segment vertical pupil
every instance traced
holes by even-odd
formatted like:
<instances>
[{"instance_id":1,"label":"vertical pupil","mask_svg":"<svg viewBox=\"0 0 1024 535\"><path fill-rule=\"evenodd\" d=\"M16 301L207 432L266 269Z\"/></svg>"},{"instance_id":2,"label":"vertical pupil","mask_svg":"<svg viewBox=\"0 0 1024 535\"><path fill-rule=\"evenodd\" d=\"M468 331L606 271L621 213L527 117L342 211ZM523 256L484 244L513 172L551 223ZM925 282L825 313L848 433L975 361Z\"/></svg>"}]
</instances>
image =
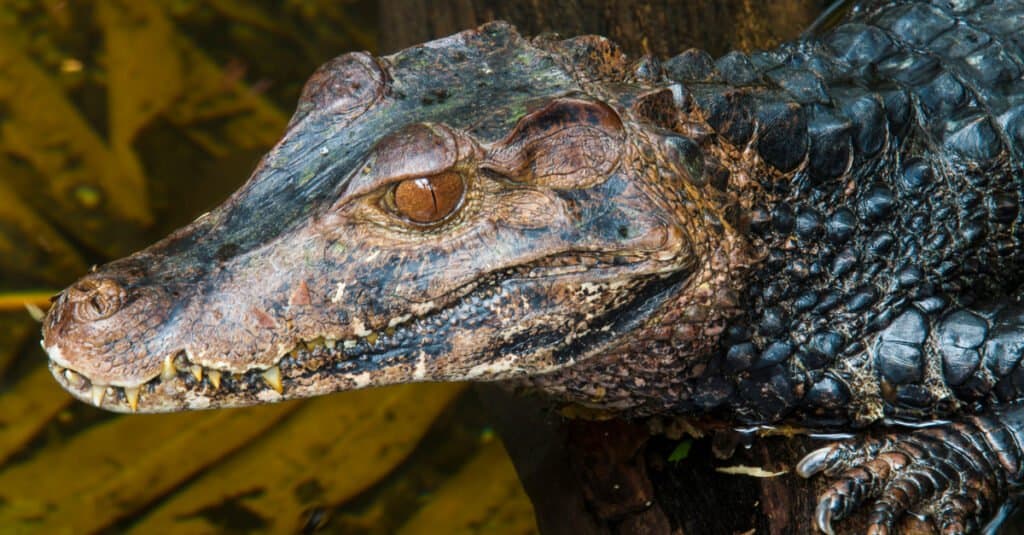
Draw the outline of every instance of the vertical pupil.
<instances>
[{"instance_id":1,"label":"vertical pupil","mask_svg":"<svg viewBox=\"0 0 1024 535\"><path fill-rule=\"evenodd\" d=\"M395 207L400 214L409 220L420 223L431 223L439 221L454 211L463 197L465 186L461 176L455 173L444 173L437 175L405 180L399 183L394 189L394 199Z\"/></svg>"},{"instance_id":2,"label":"vertical pupil","mask_svg":"<svg viewBox=\"0 0 1024 535\"><path fill-rule=\"evenodd\" d=\"M426 178L419 178L415 180L416 182L416 186L421 190L424 203L428 205L432 212L436 214L438 208L437 205L437 201L433 186L430 179Z\"/></svg>"}]
</instances>

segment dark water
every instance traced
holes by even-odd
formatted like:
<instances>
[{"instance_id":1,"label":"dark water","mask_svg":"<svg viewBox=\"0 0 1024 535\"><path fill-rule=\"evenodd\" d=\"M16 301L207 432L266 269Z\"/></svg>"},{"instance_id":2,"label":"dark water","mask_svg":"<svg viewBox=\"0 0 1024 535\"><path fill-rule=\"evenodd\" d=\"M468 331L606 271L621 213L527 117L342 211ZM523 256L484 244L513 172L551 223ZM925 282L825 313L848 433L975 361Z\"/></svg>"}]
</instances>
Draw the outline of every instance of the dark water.
<instances>
[{"instance_id":1,"label":"dark water","mask_svg":"<svg viewBox=\"0 0 1024 535\"><path fill-rule=\"evenodd\" d=\"M152 2L31 0L0 3L0 464L0 533L468 533L527 534L535 531L531 508L478 402L459 385L425 385L364 391L302 402L227 411L149 416L114 416L74 401L51 380L38 345L39 327L22 303L45 310L49 296L99 263L130 253L215 206L246 179L255 162L280 136L304 80L320 63L344 51L376 49L376 2L281 2L164 0Z\"/></svg>"}]
</instances>

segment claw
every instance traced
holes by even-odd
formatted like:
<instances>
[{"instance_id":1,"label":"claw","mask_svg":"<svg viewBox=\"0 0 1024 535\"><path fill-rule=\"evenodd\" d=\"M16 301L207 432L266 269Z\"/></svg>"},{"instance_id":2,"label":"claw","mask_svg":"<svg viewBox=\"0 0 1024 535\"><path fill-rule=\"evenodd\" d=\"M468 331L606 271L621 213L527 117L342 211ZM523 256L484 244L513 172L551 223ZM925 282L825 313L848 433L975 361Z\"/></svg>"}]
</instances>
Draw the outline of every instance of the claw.
<instances>
[{"instance_id":1,"label":"claw","mask_svg":"<svg viewBox=\"0 0 1024 535\"><path fill-rule=\"evenodd\" d=\"M1014 510L1016 506L1016 502L1009 502L1001 505L991 520L986 524L982 530L982 535L996 535L1003 524Z\"/></svg>"},{"instance_id":2,"label":"claw","mask_svg":"<svg viewBox=\"0 0 1024 535\"><path fill-rule=\"evenodd\" d=\"M832 528L831 523L834 507L836 504L836 497L829 497L819 502L815 512L815 519L818 530L827 535L836 535Z\"/></svg>"},{"instance_id":3,"label":"claw","mask_svg":"<svg viewBox=\"0 0 1024 535\"><path fill-rule=\"evenodd\" d=\"M834 535L831 524L869 507L867 535L886 535L895 533L901 520L910 514L944 535L958 535L975 532L991 517L981 532L985 535L994 535L1022 499L1019 493L1018 459L1024 458L1024 450L1017 438L1024 427L1024 408L1019 408L1012 415L974 416L958 422L889 434L879 438L868 437L847 443L814 450L801 459L795 471L805 478L822 473L836 479L820 497L814 515L814 521L818 530L828 535Z\"/></svg>"},{"instance_id":4,"label":"claw","mask_svg":"<svg viewBox=\"0 0 1024 535\"><path fill-rule=\"evenodd\" d=\"M825 469L827 465L827 459L833 450L834 446L827 446L813 451L801 459L796 468L797 473L804 478L809 478Z\"/></svg>"},{"instance_id":5,"label":"claw","mask_svg":"<svg viewBox=\"0 0 1024 535\"><path fill-rule=\"evenodd\" d=\"M966 532L962 524L951 524L951 525L944 527L942 531L942 535L966 535Z\"/></svg>"},{"instance_id":6,"label":"claw","mask_svg":"<svg viewBox=\"0 0 1024 535\"><path fill-rule=\"evenodd\" d=\"M872 525L868 528L867 535L889 535L890 531L889 528L883 525L876 524Z\"/></svg>"},{"instance_id":7,"label":"claw","mask_svg":"<svg viewBox=\"0 0 1024 535\"><path fill-rule=\"evenodd\" d=\"M971 523L967 515L975 509L972 505L971 501L965 497L953 496L947 496L943 502L937 509L938 513L938 524L942 535L964 535L971 531Z\"/></svg>"}]
</instances>

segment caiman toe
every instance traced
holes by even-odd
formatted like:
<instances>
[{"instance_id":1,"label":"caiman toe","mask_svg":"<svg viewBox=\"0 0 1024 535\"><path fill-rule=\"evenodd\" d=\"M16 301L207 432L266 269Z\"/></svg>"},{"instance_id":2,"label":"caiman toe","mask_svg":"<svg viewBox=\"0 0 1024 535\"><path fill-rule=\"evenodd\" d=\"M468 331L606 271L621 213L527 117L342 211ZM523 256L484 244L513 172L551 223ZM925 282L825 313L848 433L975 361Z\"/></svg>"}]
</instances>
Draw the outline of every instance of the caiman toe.
<instances>
[{"instance_id":1,"label":"caiman toe","mask_svg":"<svg viewBox=\"0 0 1024 535\"><path fill-rule=\"evenodd\" d=\"M809 453L798 465L797 472L805 478L820 473L835 479L819 498L814 521L820 532L833 535L837 523L863 509L868 508L867 534L874 535L897 533L901 519L908 513L931 523L936 530L945 535L976 532L983 525L985 533L994 533L1008 513L1011 492L1020 488L1020 468L1015 460L1020 452L1007 447L1004 425L995 418L972 418L967 421L838 443Z\"/></svg>"}]
</instances>

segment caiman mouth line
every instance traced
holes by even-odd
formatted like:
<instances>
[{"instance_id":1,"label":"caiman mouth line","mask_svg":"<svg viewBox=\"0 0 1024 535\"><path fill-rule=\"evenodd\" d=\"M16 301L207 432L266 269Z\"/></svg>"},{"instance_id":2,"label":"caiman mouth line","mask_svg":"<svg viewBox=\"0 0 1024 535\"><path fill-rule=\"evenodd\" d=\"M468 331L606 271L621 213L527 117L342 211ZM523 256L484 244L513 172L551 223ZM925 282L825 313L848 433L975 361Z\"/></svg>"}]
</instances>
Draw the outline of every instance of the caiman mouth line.
<instances>
[{"instance_id":1,"label":"caiman mouth line","mask_svg":"<svg viewBox=\"0 0 1024 535\"><path fill-rule=\"evenodd\" d=\"M457 322L461 328L472 328L474 317L460 310L460 305L481 302L501 291L500 283L520 279L558 278L587 272L596 276L606 269L650 260L644 257L574 252L555 255L523 265L504 269L456 290L455 297L443 308L426 308L420 316L409 314L395 318L381 331L364 330L352 338L338 339L322 336L298 342L271 367L235 372L209 368L193 361L184 349L164 358L161 373L136 387L95 384L88 376L50 360L49 368L60 384L81 399L108 410L137 412L141 402L145 413L147 398L157 403L166 396L160 392L164 388L181 386L185 391L199 393L212 400L232 395L249 396L262 402L281 401L288 383L322 374L356 375L408 361L412 354L444 350L444 342L431 340L431 333ZM610 312L595 319L590 333L578 338L561 340L557 360L562 362L582 349L612 338L619 332L646 318L647 314L617 314L624 307L643 307L656 296L685 282L691 272L682 269L662 274L654 273L638 276L628 284L645 287L612 307ZM590 282L596 288L616 282L598 278L598 282ZM502 344L499 349L513 349L516 343ZM226 405L211 403L209 409Z\"/></svg>"}]
</instances>

